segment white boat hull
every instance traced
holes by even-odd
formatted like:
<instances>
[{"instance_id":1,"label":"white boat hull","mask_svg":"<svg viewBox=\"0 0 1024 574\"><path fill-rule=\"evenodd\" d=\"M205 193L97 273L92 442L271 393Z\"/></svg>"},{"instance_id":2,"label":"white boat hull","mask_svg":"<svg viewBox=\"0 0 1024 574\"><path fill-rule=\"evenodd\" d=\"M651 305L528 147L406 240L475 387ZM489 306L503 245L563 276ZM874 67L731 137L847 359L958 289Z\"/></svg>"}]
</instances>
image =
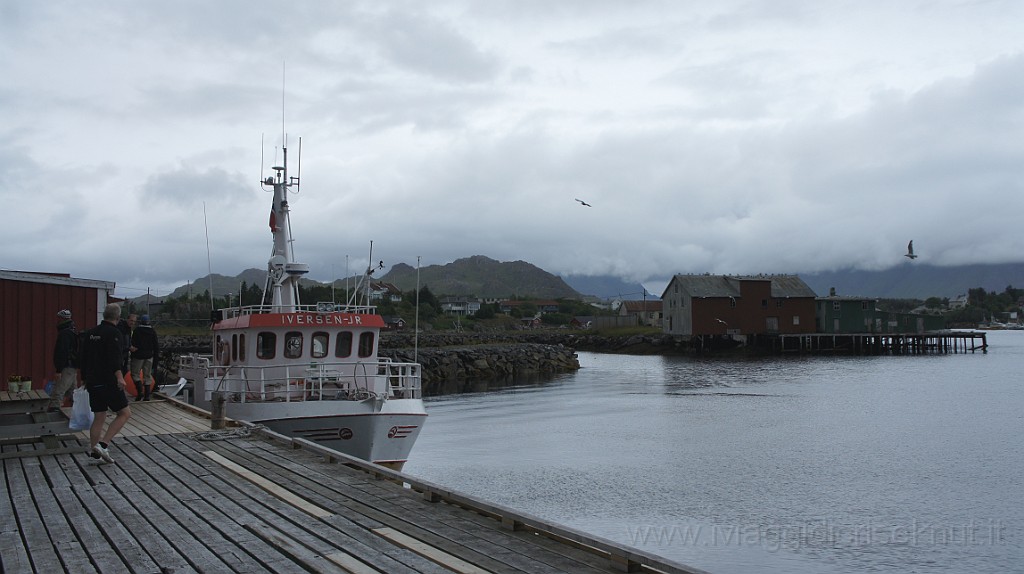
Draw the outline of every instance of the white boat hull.
<instances>
[{"instance_id":1,"label":"white boat hull","mask_svg":"<svg viewBox=\"0 0 1024 574\"><path fill-rule=\"evenodd\" d=\"M398 468L406 461L426 419L422 401L418 399L391 399L384 401L370 399L363 401L336 401L332 400L271 403L226 403L226 416L263 425L289 438L303 438L357 458Z\"/></svg>"}]
</instances>

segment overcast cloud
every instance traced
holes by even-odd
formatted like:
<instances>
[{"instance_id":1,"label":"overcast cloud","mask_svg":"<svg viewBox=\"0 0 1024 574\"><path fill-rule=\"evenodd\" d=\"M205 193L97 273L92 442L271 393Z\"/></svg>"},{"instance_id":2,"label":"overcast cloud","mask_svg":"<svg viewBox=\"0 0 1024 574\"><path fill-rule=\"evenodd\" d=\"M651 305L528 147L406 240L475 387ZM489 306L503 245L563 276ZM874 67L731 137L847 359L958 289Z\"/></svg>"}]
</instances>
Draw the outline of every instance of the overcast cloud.
<instances>
[{"instance_id":1,"label":"overcast cloud","mask_svg":"<svg viewBox=\"0 0 1024 574\"><path fill-rule=\"evenodd\" d=\"M550 272L620 276L658 290L673 273L806 273L844 268L881 269L904 264L905 245L913 238L920 265L1022 262L1024 250L1024 3L1012 0L925 0L898 2L764 0L704 2L646 1L225 2L8 1L0 3L0 158L4 253L0 268L70 273L76 277L117 281L119 296L160 293L208 273L205 215L213 272L229 275L266 264L272 242L267 224L271 198L258 183L280 159L283 106L293 175L302 137L302 189L291 201L296 254L324 282L365 267L371 239L376 261L434 266L472 255L528 261Z\"/></svg>"}]
</instances>

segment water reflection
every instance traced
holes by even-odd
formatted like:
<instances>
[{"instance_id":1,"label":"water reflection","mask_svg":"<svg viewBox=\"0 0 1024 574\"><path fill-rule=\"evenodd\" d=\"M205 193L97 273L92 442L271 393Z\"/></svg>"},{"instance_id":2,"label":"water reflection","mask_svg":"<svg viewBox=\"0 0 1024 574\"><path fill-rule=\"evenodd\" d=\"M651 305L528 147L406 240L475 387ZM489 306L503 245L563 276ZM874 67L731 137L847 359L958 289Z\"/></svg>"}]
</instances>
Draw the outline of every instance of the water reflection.
<instances>
[{"instance_id":1,"label":"water reflection","mask_svg":"<svg viewBox=\"0 0 1024 574\"><path fill-rule=\"evenodd\" d=\"M889 357L791 357L736 360L580 354L581 371L542 382L488 393L429 399L430 418L405 470L435 482L715 572L839 572L862 571L994 572L1019 570L1024 561L1024 440L1024 394L1019 375L1024 333L992 334L988 355Z\"/></svg>"}]
</instances>

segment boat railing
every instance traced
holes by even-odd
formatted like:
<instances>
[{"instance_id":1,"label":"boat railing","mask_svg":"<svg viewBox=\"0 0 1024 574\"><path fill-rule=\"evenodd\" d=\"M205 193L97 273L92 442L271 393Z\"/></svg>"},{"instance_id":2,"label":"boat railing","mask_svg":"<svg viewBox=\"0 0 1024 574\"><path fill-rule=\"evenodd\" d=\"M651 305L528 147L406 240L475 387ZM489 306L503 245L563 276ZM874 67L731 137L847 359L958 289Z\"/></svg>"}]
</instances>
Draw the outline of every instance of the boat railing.
<instances>
[{"instance_id":1,"label":"boat railing","mask_svg":"<svg viewBox=\"0 0 1024 574\"><path fill-rule=\"evenodd\" d=\"M203 380L217 380L213 388L206 384L206 390L225 393L230 402L290 402L294 401L420 399L422 395L421 366L417 363L401 363L385 358L373 361L337 362L317 362L269 366L215 365L209 356L190 355L179 358L179 372L192 374L197 378L204 374Z\"/></svg>"},{"instance_id":2,"label":"boat railing","mask_svg":"<svg viewBox=\"0 0 1024 574\"><path fill-rule=\"evenodd\" d=\"M232 307L222 308L217 311L220 319L227 319L242 316L276 313L296 312L313 313L333 313L338 312L356 314L376 314L376 305L358 305L327 303L322 302L312 305L296 305L292 306L270 305L249 305L238 307Z\"/></svg>"}]
</instances>

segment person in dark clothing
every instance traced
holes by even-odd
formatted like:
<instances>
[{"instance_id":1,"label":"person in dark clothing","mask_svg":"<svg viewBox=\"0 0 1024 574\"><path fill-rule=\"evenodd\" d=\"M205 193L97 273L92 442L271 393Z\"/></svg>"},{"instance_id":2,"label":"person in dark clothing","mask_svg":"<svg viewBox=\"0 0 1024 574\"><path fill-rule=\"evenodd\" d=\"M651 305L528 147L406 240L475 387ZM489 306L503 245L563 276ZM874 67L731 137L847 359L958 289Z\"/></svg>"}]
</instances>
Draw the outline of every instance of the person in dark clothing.
<instances>
[{"instance_id":1,"label":"person in dark clothing","mask_svg":"<svg viewBox=\"0 0 1024 574\"><path fill-rule=\"evenodd\" d=\"M158 364L158 356L159 352L158 337L155 330L150 324L149 315L144 315L139 319L139 324L132 333L130 350L131 354L131 364L130 373L137 390L135 401L150 400L152 389L150 383L153 371Z\"/></svg>"},{"instance_id":2,"label":"person in dark clothing","mask_svg":"<svg viewBox=\"0 0 1024 574\"><path fill-rule=\"evenodd\" d=\"M137 314L129 314L127 319L122 319L117 322L117 328L121 334L123 347L123 356L122 373L129 373L131 352L130 351L132 333L135 328L137 318Z\"/></svg>"},{"instance_id":3,"label":"person in dark clothing","mask_svg":"<svg viewBox=\"0 0 1024 574\"><path fill-rule=\"evenodd\" d=\"M58 409L63 405L66 395L77 383L77 366L73 360L73 350L77 344L78 335L71 317L70 310L65 309L58 312L58 333L53 354L53 364L57 374L48 406L51 409Z\"/></svg>"},{"instance_id":4,"label":"person in dark clothing","mask_svg":"<svg viewBox=\"0 0 1024 574\"><path fill-rule=\"evenodd\" d=\"M90 456L108 462L113 462L108 449L112 440L132 415L125 392L125 382L122 369L125 348L120 331L117 326L121 311L119 305L111 303L106 306L103 313L103 321L95 328L90 331L85 343L81 369L90 398L90 410L96 414L90 430ZM108 409L114 411L116 415L104 432L105 414Z\"/></svg>"}]
</instances>

